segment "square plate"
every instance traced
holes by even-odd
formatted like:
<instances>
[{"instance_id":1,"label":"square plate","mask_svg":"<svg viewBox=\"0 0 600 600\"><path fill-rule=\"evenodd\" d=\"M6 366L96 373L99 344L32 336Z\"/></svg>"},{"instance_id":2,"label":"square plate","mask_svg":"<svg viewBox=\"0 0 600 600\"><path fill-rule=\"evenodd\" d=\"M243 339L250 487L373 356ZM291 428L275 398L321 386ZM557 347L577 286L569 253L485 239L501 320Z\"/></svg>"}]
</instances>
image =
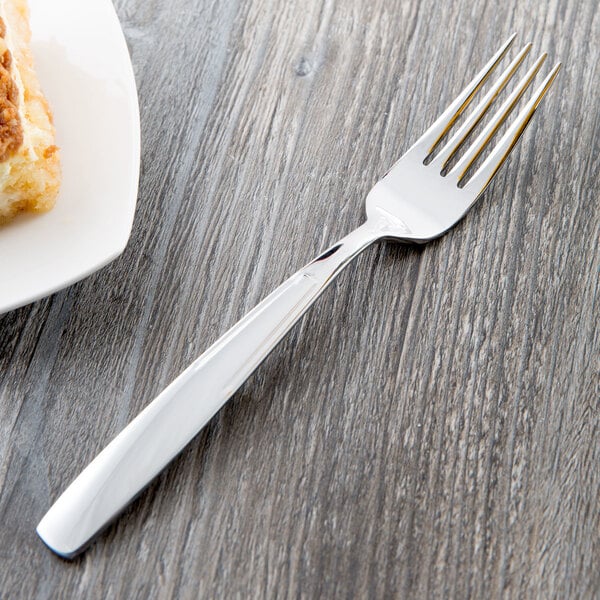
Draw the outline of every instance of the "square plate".
<instances>
[{"instance_id":1,"label":"square plate","mask_svg":"<svg viewBox=\"0 0 600 600\"><path fill-rule=\"evenodd\" d=\"M48 295L83 278L107 264L122 252L130 236L137 196L140 158L140 130L138 102L134 76L128 51L118 18L110 0L30 0L32 39L31 45L39 78L54 115L63 173L61 190L54 209L42 215L22 216L0 228L0 314Z\"/></svg>"}]
</instances>

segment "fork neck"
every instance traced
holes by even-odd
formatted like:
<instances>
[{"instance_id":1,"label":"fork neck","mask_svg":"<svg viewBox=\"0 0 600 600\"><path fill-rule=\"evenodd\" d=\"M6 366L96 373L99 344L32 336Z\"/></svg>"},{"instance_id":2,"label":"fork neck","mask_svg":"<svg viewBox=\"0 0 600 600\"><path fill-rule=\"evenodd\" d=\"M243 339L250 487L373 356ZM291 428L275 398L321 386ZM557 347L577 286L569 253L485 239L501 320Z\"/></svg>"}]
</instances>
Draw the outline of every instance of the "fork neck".
<instances>
[{"instance_id":1,"label":"fork neck","mask_svg":"<svg viewBox=\"0 0 600 600\"><path fill-rule=\"evenodd\" d=\"M338 274L351 260L373 243L383 238L381 230L374 226L373 222L367 221L324 251L304 268L305 274L309 276L313 274L321 273L325 271L329 272L331 278Z\"/></svg>"}]
</instances>

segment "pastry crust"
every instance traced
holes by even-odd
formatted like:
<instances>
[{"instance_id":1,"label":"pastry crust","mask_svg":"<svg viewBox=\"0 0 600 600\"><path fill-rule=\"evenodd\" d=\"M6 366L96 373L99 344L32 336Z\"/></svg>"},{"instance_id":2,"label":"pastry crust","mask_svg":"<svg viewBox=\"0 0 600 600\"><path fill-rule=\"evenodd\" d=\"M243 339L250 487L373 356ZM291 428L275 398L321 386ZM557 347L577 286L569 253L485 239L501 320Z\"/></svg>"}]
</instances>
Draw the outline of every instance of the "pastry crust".
<instances>
[{"instance_id":1,"label":"pastry crust","mask_svg":"<svg viewBox=\"0 0 600 600\"><path fill-rule=\"evenodd\" d=\"M43 212L52 208L57 197L60 183L60 166L58 149L55 143L55 134L50 109L42 92L33 67L33 58L29 46L30 40L29 15L26 0L0 0L0 224L22 211Z\"/></svg>"}]
</instances>

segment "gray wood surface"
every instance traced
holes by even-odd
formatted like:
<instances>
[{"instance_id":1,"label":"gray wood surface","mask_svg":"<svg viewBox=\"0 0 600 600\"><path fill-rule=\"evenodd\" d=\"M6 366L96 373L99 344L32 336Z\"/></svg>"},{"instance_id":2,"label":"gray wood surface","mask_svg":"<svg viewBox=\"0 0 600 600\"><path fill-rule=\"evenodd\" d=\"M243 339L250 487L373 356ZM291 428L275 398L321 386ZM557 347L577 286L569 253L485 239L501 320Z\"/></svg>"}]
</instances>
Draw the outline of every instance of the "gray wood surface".
<instances>
[{"instance_id":1,"label":"gray wood surface","mask_svg":"<svg viewBox=\"0 0 600 600\"><path fill-rule=\"evenodd\" d=\"M123 256L97 274L52 297L0 317L0 598L598 598L600 589L599 294L599 112L600 16L596 0L508 1L274 0L117 0L116 5L130 47L139 90L143 137L141 184L133 236ZM119 430L196 356L284 278L362 221L364 195L512 31L566 66L520 146L482 200L454 230L425 248L382 243L358 259L191 445L84 555L71 563L56 558L38 540L33 528L58 494Z\"/></svg>"}]
</instances>

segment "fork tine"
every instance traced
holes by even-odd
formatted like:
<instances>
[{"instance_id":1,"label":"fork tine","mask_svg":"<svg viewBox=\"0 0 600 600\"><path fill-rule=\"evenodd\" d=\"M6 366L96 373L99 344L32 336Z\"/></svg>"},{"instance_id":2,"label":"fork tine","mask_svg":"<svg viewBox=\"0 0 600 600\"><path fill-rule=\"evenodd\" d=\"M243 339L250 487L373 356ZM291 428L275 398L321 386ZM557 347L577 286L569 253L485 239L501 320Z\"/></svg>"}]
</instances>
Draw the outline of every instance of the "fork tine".
<instances>
[{"instance_id":1,"label":"fork tine","mask_svg":"<svg viewBox=\"0 0 600 600\"><path fill-rule=\"evenodd\" d=\"M490 154L464 187L465 190L474 191L480 193L485 189L517 143L533 116L543 98L553 83L561 67L560 61L554 67L519 114L515 121L506 132Z\"/></svg>"},{"instance_id":2,"label":"fork tine","mask_svg":"<svg viewBox=\"0 0 600 600\"><path fill-rule=\"evenodd\" d=\"M529 86L538 72L546 58L547 54L543 53L532 66L521 80L517 86L501 106L490 121L453 168L448 174L448 177L456 179L458 184L464 178L465 174L487 145L490 140L512 111L517 103Z\"/></svg>"},{"instance_id":3,"label":"fork tine","mask_svg":"<svg viewBox=\"0 0 600 600\"><path fill-rule=\"evenodd\" d=\"M501 47L484 67L466 87L434 123L419 139L414 146L425 146L426 149L425 156L428 156L434 149L452 125L468 105L471 101L473 97L485 82L501 60L505 55L517 36L515 32Z\"/></svg>"},{"instance_id":4,"label":"fork tine","mask_svg":"<svg viewBox=\"0 0 600 600\"><path fill-rule=\"evenodd\" d=\"M508 83L531 49L532 44L528 43L510 63L492 87L458 130L444 146L435 158L432 163L437 169L442 170L461 146L466 138L482 119L499 94L505 87Z\"/></svg>"}]
</instances>

